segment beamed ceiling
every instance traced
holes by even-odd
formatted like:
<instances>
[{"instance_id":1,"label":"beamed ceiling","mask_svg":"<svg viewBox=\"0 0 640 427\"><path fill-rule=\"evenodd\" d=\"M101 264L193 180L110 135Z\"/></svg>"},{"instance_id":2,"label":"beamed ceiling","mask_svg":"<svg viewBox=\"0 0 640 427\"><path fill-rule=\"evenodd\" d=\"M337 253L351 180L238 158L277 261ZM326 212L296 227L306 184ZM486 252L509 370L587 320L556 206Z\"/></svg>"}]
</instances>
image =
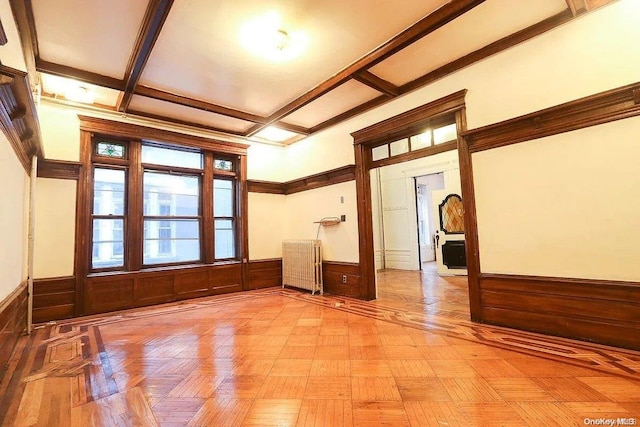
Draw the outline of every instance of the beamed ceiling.
<instances>
[{"instance_id":1,"label":"beamed ceiling","mask_svg":"<svg viewBox=\"0 0 640 427\"><path fill-rule=\"evenodd\" d=\"M326 128L427 84L461 68L562 24L611 0L283 0L276 3L257 0L10 0L27 56L28 71L36 75L41 85L43 99L61 103L70 103L60 89L60 77L77 80L95 94L94 107L108 111L257 140L260 131L271 126L289 131L283 143L287 144ZM285 61L270 61L250 52L241 45L240 33L245 23L273 11L280 15L282 31L304 31L308 40L306 48L299 56Z\"/></svg>"}]
</instances>

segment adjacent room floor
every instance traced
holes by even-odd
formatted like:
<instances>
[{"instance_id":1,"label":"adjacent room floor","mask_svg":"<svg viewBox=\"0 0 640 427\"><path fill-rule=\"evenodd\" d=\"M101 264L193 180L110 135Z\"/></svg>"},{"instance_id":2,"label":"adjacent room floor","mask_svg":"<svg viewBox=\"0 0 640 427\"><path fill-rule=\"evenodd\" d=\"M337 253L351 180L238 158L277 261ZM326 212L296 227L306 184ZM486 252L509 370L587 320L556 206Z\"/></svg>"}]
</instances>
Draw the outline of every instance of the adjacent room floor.
<instances>
[{"instance_id":1,"label":"adjacent room floor","mask_svg":"<svg viewBox=\"0 0 640 427\"><path fill-rule=\"evenodd\" d=\"M277 426L444 426L584 426L587 419L640 419L640 353L471 323L464 309L465 278L440 278L425 273L388 271L379 274L380 298L372 303L334 296L313 296L296 290L271 288L58 323L38 328L31 337L22 339L10 363L8 375L0 385L0 424L7 426L118 426L122 425ZM418 277L423 285L418 291L400 285Z\"/></svg>"}]
</instances>

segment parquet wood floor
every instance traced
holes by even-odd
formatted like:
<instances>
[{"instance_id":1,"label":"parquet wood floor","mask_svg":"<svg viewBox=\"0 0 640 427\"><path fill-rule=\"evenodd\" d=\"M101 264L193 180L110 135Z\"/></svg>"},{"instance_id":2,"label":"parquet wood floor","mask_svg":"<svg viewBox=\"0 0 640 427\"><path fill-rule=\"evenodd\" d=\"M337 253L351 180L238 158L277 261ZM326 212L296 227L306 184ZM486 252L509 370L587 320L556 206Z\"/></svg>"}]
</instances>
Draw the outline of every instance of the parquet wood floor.
<instances>
[{"instance_id":1,"label":"parquet wood floor","mask_svg":"<svg viewBox=\"0 0 640 427\"><path fill-rule=\"evenodd\" d=\"M0 425L13 426L385 426L585 426L585 420L613 419L614 425L624 419L636 425L640 422L640 353L471 323L464 309L465 278L440 279L452 286L438 290L439 278L417 291L392 282L408 280L404 275L384 272L380 277L380 299L372 303L330 295L314 296L294 290L269 289L221 296L44 325L20 340L0 387Z\"/></svg>"}]
</instances>

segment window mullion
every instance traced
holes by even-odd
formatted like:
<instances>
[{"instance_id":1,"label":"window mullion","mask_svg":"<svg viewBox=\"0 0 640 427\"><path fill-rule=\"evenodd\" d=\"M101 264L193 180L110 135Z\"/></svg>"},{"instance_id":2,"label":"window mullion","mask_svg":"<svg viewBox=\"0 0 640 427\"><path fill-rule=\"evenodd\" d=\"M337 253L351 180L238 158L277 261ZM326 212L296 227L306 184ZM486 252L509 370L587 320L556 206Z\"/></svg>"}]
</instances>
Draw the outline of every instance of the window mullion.
<instances>
[{"instance_id":1,"label":"window mullion","mask_svg":"<svg viewBox=\"0 0 640 427\"><path fill-rule=\"evenodd\" d=\"M128 177L128 204L126 212L125 228L127 235L127 247L125 248L126 266L129 271L136 271L141 269L142 265L142 217L143 201L142 176L143 170L141 164L141 144L138 142L130 144L129 152L130 158L130 167Z\"/></svg>"},{"instance_id":2,"label":"window mullion","mask_svg":"<svg viewBox=\"0 0 640 427\"><path fill-rule=\"evenodd\" d=\"M214 156L212 152L206 151L204 159L204 174L202 184L202 193L201 202L202 222L201 226L202 234L202 241L203 259L205 263L214 263L214 221L213 214L214 210L213 203L214 198L213 194L214 172Z\"/></svg>"}]
</instances>

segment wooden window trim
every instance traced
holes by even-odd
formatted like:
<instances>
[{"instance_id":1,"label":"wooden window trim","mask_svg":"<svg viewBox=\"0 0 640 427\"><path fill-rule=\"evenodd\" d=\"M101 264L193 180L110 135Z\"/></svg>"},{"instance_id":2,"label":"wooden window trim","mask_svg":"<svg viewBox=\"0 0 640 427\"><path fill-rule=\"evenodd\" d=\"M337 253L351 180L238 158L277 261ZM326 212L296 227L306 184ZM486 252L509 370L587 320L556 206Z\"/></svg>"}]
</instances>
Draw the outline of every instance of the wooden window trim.
<instances>
[{"instance_id":1,"label":"wooden window trim","mask_svg":"<svg viewBox=\"0 0 640 427\"><path fill-rule=\"evenodd\" d=\"M75 315L81 315L86 311L84 306L87 278L114 275L121 277L133 276L149 271L189 269L196 267L242 263L248 259L247 212L246 157L248 145L211 139L90 117L79 116L80 122L81 155L77 188L75 268L77 281ZM169 172L200 177L200 209L198 217L188 217L200 221L200 260L163 264L143 265L143 223L142 178L145 171ZM124 267L115 269L91 269L93 200L93 166L125 170L127 191L125 203L124 244ZM213 200L213 177L234 180L234 219L236 246L234 259L214 260L214 241L213 204L208 202ZM148 141L172 147L199 150L203 155L203 169L197 169L141 163L141 146ZM126 159L113 158L97 155L94 148L96 142L104 140L127 144ZM213 170L213 157L233 161L234 172ZM243 275L242 289L246 289L245 279ZM170 216L169 221L178 218Z\"/></svg>"}]
</instances>

